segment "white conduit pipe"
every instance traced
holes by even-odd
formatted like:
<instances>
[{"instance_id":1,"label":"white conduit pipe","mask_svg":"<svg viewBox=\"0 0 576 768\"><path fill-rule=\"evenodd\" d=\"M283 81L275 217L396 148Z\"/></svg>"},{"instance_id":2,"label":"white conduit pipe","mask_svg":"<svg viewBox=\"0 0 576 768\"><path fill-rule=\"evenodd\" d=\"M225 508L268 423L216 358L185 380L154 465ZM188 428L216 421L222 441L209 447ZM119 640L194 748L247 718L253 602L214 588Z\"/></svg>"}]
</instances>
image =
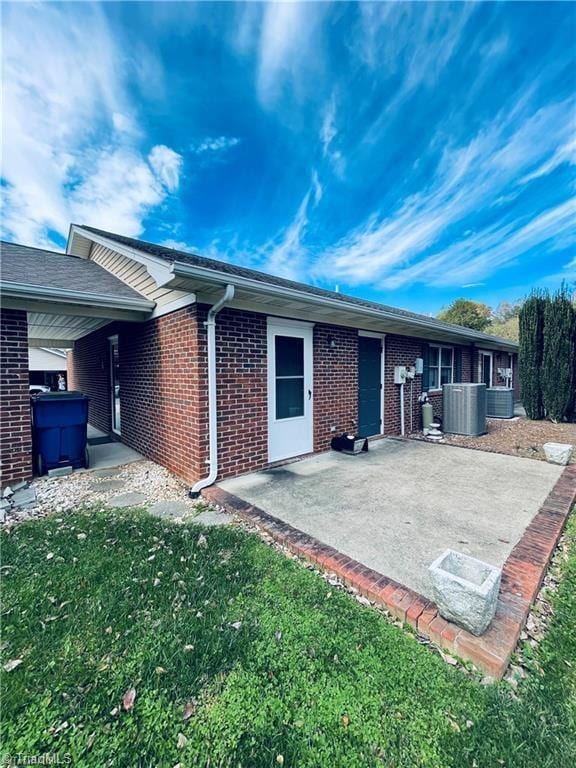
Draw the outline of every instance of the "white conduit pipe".
<instances>
[{"instance_id":1,"label":"white conduit pipe","mask_svg":"<svg viewBox=\"0 0 576 768\"><path fill-rule=\"evenodd\" d=\"M190 498L197 498L202 490L215 482L218 472L218 445L217 422L217 390L216 367L216 316L223 306L234 298L234 286L229 284L220 300L210 308L205 325L207 329L208 384L209 439L209 458L208 462L210 469L208 476L200 480L190 489L189 494Z\"/></svg>"},{"instance_id":2,"label":"white conduit pipe","mask_svg":"<svg viewBox=\"0 0 576 768\"><path fill-rule=\"evenodd\" d=\"M404 436L405 434L405 425L404 402L404 383L400 383L400 405L401 427L401 435Z\"/></svg>"}]
</instances>

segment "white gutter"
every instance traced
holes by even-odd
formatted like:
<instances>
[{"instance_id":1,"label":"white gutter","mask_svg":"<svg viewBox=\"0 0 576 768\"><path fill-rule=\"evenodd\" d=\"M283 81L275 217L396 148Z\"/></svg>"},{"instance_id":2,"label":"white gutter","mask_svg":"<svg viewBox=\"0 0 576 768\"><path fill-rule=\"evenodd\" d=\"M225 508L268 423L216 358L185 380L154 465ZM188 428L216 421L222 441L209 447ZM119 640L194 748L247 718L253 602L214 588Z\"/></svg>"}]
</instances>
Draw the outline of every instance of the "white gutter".
<instances>
[{"instance_id":1,"label":"white gutter","mask_svg":"<svg viewBox=\"0 0 576 768\"><path fill-rule=\"evenodd\" d=\"M235 290L233 285L228 284L222 297L210 308L205 325L207 329L208 382L209 439L209 457L208 462L210 470L208 476L200 480L190 489L189 494L191 498L197 498L201 490L213 484L217 478L218 470L218 445L217 422L217 391L216 368L216 316L225 304L233 299Z\"/></svg>"},{"instance_id":2,"label":"white gutter","mask_svg":"<svg viewBox=\"0 0 576 768\"><path fill-rule=\"evenodd\" d=\"M466 328L445 323L434 318L406 316L385 308L379 309L368 307L341 299L317 295L304 290L274 284L252 278L224 273L214 269L175 261L172 266L175 277L203 279L215 283L229 283L251 291L288 298L306 303L319 305L331 308L404 324L410 327L440 332L486 345L491 344L497 349L505 348L514 352L518 351L518 345L500 337L482 334Z\"/></svg>"}]
</instances>

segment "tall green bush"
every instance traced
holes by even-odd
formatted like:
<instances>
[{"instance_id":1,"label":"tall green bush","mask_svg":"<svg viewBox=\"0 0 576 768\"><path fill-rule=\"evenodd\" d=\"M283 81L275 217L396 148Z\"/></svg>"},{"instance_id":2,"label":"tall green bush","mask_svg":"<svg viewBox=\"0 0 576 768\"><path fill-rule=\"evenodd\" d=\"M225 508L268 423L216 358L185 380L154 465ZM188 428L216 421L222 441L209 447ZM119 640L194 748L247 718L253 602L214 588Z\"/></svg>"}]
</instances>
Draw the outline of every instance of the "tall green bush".
<instances>
[{"instance_id":1,"label":"tall green bush","mask_svg":"<svg viewBox=\"0 0 576 768\"><path fill-rule=\"evenodd\" d=\"M519 373L522 401L529 419L542 419L544 415L541 375L543 355L544 338L544 319L545 307L549 299L547 295L540 291L534 291L524 303L519 315Z\"/></svg>"},{"instance_id":2,"label":"tall green bush","mask_svg":"<svg viewBox=\"0 0 576 768\"><path fill-rule=\"evenodd\" d=\"M568 418L571 414L576 382L574 371L575 367L576 323L574 307L566 289L563 287L545 303L543 319L544 329L541 379L542 400L546 416L553 421L561 421Z\"/></svg>"}]
</instances>

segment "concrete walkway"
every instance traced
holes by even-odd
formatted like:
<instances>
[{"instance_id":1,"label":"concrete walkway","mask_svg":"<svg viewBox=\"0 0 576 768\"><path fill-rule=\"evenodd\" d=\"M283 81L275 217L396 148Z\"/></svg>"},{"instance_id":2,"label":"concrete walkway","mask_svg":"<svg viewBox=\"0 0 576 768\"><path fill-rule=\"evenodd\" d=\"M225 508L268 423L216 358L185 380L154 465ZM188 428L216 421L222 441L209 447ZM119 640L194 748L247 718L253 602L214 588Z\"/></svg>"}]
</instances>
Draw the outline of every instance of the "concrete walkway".
<instances>
[{"instance_id":1,"label":"concrete walkway","mask_svg":"<svg viewBox=\"0 0 576 768\"><path fill-rule=\"evenodd\" d=\"M94 445L88 445L88 450L90 458L90 464L89 469L93 470L117 467L137 461L145 459L141 454L118 441L113 441ZM101 438L105 438L107 434L89 424L87 432L88 434L88 440Z\"/></svg>"},{"instance_id":2,"label":"concrete walkway","mask_svg":"<svg viewBox=\"0 0 576 768\"><path fill-rule=\"evenodd\" d=\"M537 461L448 446L417 442L386 439L372 443L367 454L348 456L332 452L289 464L282 467L224 481L220 487L320 540L368 566L426 596L431 596L427 573L428 565L448 547L466 553L497 566L501 566L561 474L562 468Z\"/></svg>"}]
</instances>

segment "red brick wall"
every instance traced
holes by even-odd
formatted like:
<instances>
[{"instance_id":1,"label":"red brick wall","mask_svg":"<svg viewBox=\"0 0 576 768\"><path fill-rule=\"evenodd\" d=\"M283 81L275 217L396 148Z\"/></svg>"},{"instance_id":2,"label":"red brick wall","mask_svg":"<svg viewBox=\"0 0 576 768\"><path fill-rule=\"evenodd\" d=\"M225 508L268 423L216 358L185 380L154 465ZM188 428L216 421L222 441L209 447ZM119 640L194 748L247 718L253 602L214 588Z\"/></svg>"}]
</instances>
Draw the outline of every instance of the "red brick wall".
<instances>
[{"instance_id":1,"label":"red brick wall","mask_svg":"<svg viewBox=\"0 0 576 768\"><path fill-rule=\"evenodd\" d=\"M3 309L0 313L0 452L1 484L3 488L13 482L30 479L32 475L32 444L30 410L28 347L27 312L17 310Z\"/></svg>"},{"instance_id":2,"label":"red brick wall","mask_svg":"<svg viewBox=\"0 0 576 768\"><path fill-rule=\"evenodd\" d=\"M413 365L416 358L422 356L425 345L431 342L415 338L395 335L387 335L385 341L385 384L384 389L385 405L384 428L385 434L401 434L400 386L394 384L394 367L400 365ZM422 390L422 376L416 376L412 383L405 383L404 395L405 433L409 434L411 426L411 399L412 401L412 427L415 432L421 429L421 405L418 400ZM471 381L471 349L467 346L447 345L454 346L455 350L460 349L462 357L462 381L466 382ZM429 401L433 407L435 417L442 417L442 391L429 392Z\"/></svg>"},{"instance_id":3,"label":"red brick wall","mask_svg":"<svg viewBox=\"0 0 576 768\"><path fill-rule=\"evenodd\" d=\"M315 325L313 335L313 381L314 451L323 451L329 448L332 437L345 431L356 431L358 420L358 330L327 325ZM329 346L331 338L334 342L334 347ZM332 427L336 428L333 433Z\"/></svg>"},{"instance_id":4,"label":"red brick wall","mask_svg":"<svg viewBox=\"0 0 576 768\"><path fill-rule=\"evenodd\" d=\"M206 331L204 324L208 306L191 306L142 324L111 324L76 343L69 370L71 384L92 397L91 423L107 431L110 427L108 336L119 333L122 440L146 456L162 464L191 483L208 474L208 401ZM263 314L224 308L216 318L217 351L219 458L219 479L267 467L267 319ZM358 329L319 324L314 327L314 451L328 450L333 435L357 426ZM425 340L389 334L385 340L385 434L400 434L399 387L393 383L393 366L411 364L422 354ZM412 424L414 431L421 428L421 405L416 401L421 391L421 377L416 377L413 387ZM470 381L472 364L471 347L462 347L462 380ZM405 386L405 428L410 431L410 383ZM434 392L430 397L437 417L442 415L442 394Z\"/></svg>"},{"instance_id":5,"label":"red brick wall","mask_svg":"<svg viewBox=\"0 0 576 768\"><path fill-rule=\"evenodd\" d=\"M110 358L108 337L114 333L113 325L109 325L75 342L73 350L67 354L67 369L68 389L82 392L90 398L89 409L89 422L95 427L105 432L109 432L111 428L110 364Z\"/></svg>"},{"instance_id":6,"label":"red brick wall","mask_svg":"<svg viewBox=\"0 0 576 768\"><path fill-rule=\"evenodd\" d=\"M203 444L199 444L197 439L207 405L205 394L198 386L199 370L205 367L205 353L199 338L199 326L196 320L198 307L190 306L142 324L121 326L119 333L119 343L122 440L142 454L167 467L191 483L205 472Z\"/></svg>"},{"instance_id":7,"label":"red brick wall","mask_svg":"<svg viewBox=\"0 0 576 768\"><path fill-rule=\"evenodd\" d=\"M266 315L225 308L216 316L219 456L219 477L223 478L248 472L266 466L268 453L267 422L268 418L267 395L267 324ZM207 376L201 377L201 385L207 392ZM206 411L205 430L208 427ZM203 313L207 312L208 307L203 307Z\"/></svg>"},{"instance_id":8,"label":"red brick wall","mask_svg":"<svg viewBox=\"0 0 576 768\"><path fill-rule=\"evenodd\" d=\"M71 385L91 397L89 423L106 432L111 431L110 372L109 337L117 333L119 340L121 412L121 437L123 442L192 483L206 472L204 446L198 442L197 436L205 432L204 415L207 408L207 398L198 385L200 371L205 369L205 353L199 340L199 326L196 321L197 307L190 306L145 323L112 323L76 342L68 369Z\"/></svg>"},{"instance_id":9,"label":"red brick wall","mask_svg":"<svg viewBox=\"0 0 576 768\"><path fill-rule=\"evenodd\" d=\"M193 305L142 324L113 323L76 342L69 367L72 385L91 397L90 423L107 432L111 429L110 413L108 336L118 333L119 339L122 441L192 483L208 474L208 401L206 331L204 324L208 307ZM219 453L219 477L236 475L267 464L267 399L266 316L224 308L217 317L217 350Z\"/></svg>"}]
</instances>

